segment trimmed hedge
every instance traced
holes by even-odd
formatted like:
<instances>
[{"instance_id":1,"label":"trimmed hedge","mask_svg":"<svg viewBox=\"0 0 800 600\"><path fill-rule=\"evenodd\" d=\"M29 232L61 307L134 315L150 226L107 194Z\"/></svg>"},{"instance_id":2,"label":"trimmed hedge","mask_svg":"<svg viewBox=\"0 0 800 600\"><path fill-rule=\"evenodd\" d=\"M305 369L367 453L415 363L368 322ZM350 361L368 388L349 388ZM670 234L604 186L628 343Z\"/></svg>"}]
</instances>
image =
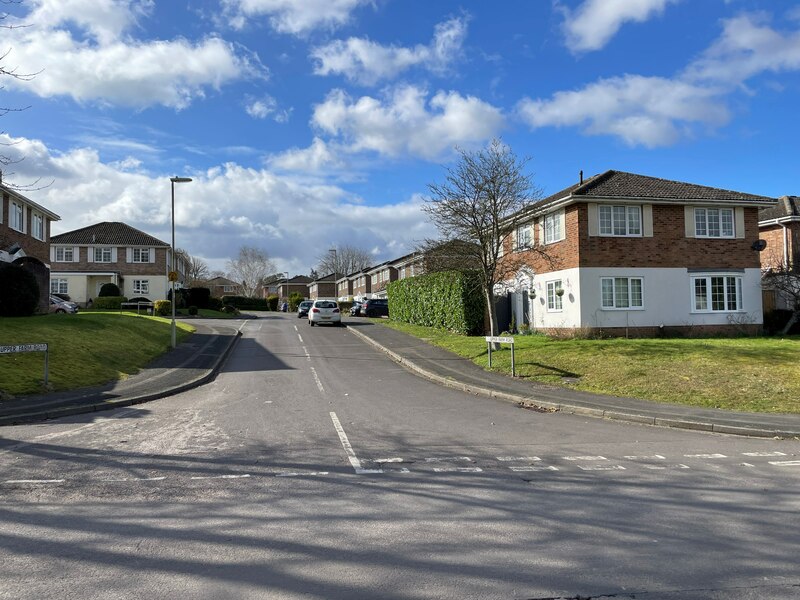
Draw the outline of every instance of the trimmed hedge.
<instances>
[{"instance_id":1,"label":"trimmed hedge","mask_svg":"<svg viewBox=\"0 0 800 600\"><path fill-rule=\"evenodd\" d=\"M254 310L267 311L269 308L267 300L263 298L252 298L241 296L224 296L221 298L223 305L235 307L240 310Z\"/></svg>"},{"instance_id":2,"label":"trimmed hedge","mask_svg":"<svg viewBox=\"0 0 800 600\"><path fill-rule=\"evenodd\" d=\"M99 296L93 301L92 308L106 310L120 310L122 302L126 302L127 298L123 296Z\"/></svg>"},{"instance_id":3,"label":"trimmed hedge","mask_svg":"<svg viewBox=\"0 0 800 600\"><path fill-rule=\"evenodd\" d=\"M441 329L464 335L482 335L484 331L485 302L481 290L479 275L475 272L446 271L428 274L392 282L388 285L389 311L391 319Z\"/></svg>"},{"instance_id":4,"label":"trimmed hedge","mask_svg":"<svg viewBox=\"0 0 800 600\"><path fill-rule=\"evenodd\" d=\"M107 283L102 285L97 296L102 297L117 297L121 296L121 290L116 284L112 283Z\"/></svg>"}]
</instances>

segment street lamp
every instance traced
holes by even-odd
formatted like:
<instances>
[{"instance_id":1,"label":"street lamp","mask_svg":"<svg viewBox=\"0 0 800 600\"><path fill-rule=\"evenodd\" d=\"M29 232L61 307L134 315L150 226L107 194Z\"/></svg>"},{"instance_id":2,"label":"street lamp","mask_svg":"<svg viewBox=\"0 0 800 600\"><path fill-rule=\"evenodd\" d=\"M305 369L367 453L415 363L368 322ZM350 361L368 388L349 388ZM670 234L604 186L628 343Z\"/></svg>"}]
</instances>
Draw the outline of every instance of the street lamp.
<instances>
[{"instance_id":1,"label":"street lamp","mask_svg":"<svg viewBox=\"0 0 800 600\"><path fill-rule=\"evenodd\" d=\"M174 187L175 183L183 183L192 182L191 178L175 176L170 178L171 186L171 269L169 275L169 279L171 283L171 347L176 349L176 328L175 315L176 303L175 282L177 279L175 241L175 194Z\"/></svg>"},{"instance_id":2,"label":"street lamp","mask_svg":"<svg viewBox=\"0 0 800 600\"><path fill-rule=\"evenodd\" d=\"M289 295L288 286L289 276L289 272L285 272L284 275L285 282L284 285L284 292L286 297L287 311L288 313L288 303Z\"/></svg>"}]
</instances>

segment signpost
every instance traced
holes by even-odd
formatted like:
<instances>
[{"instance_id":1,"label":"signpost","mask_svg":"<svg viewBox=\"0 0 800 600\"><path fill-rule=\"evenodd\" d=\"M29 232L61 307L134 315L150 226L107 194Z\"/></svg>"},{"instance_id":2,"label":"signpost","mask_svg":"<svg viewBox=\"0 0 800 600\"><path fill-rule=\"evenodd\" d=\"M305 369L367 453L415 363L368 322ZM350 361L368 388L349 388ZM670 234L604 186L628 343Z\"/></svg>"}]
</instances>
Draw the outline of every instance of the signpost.
<instances>
[{"instance_id":1,"label":"signpost","mask_svg":"<svg viewBox=\"0 0 800 600\"><path fill-rule=\"evenodd\" d=\"M514 342L514 337L494 336L486 336L485 339L487 343L488 353L488 365L490 369L492 365L492 346L494 343L507 344L511 344L511 367L512 377L515 376L515 365Z\"/></svg>"},{"instance_id":2,"label":"signpost","mask_svg":"<svg viewBox=\"0 0 800 600\"><path fill-rule=\"evenodd\" d=\"M0 354L7 354L31 352L45 352L44 367L44 386L48 385L48 360L49 356L47 343L33 343L29 344L7 345L0 346Z\"/></svg>"}]
</instances>

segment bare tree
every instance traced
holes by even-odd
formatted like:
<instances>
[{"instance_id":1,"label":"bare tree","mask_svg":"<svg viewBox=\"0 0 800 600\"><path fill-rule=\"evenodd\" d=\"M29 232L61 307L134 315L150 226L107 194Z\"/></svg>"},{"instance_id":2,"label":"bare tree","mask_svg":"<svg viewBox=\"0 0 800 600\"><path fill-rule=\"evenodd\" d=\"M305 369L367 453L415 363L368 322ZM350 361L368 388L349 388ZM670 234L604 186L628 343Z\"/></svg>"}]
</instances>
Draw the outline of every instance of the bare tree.
<instances>
[{"instance_id":1,"label":"bare tree","mask_svg":"<svg viewBox=\"0 0 800 600\"><path fill-rule=\"evenodd\" d=\"M372 261L371 255L365 250L347 245L343 245L331 249L326 252L317 258L318 264L316 271L325 275L333 273L344 275L352 273L366 268L370 266Z\"/></svg>"},{"instance_id":2,"label":"bare tree","mask_svg":"<svg viewBox=\"0 0 800 600\"><path fill-rule=\"evenodd\" d=\"M189 285L191 285L208 280L210 273L208 265L205 261L197 257L192 256L185 250L177 248L176 253L177 257L183 259L186 265L186 278Z\"/></svg>"},{"instance_id":3,"label":"bare tree","mask_svg":"<svg viewBox=\"0 0 800 600\"><path fill-rule=\"evenodd\" d=\"M275 266L264 251L257 248L245 246L241 248L236 259L228 261L227 266L230 279L241 285L242 295L248 297L255 297L262 281L270 274L275 272Z\"/></svg>"},{"instance_id":4,"label":"bare tree","mask_svg":"<svg viewBox=\"0 0 800 600\"><path fill-rule=\"evenodd\" d=\"M784 259L772 264L775 265L763 272L762 283L765 288L774 290L776 294L793 313L780 333L785 336L800 319L800 264L787 264Z\"/></svg>"},{"instance_id":5,"label":"bare tree","mask_svg":"<svg viewBox=\"0 0 800 600\"><path fill-rule=\"evenodd\" d=\"M509 268L507 261L501 261L504 239L515 231L523 217L522 211L530 203L541 198L541 190L534 186L532 177L524 172L528 159L519 159L508 146L495 139L487 148L474 152L459 150L460 158L455 166L447 169L444 183L428 185L430 194L423 209L443 237L439 242L458 242L466 264L476 268L480 276L482 291L489 311L490 333L496 336L498 329L494 290L495 284L502 280ZM543 253L542 249L533 250Z\"/></svg>"}]
</instances>

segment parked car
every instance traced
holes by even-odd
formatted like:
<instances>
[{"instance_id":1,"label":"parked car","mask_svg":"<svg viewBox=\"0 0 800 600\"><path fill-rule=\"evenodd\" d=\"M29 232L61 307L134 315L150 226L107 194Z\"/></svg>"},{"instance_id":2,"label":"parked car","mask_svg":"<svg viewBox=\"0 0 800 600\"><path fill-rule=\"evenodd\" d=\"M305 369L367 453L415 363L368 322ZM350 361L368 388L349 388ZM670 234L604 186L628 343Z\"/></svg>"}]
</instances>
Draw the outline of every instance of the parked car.
<instances>
[{"instance_id":1,"label":"parked car","mask_svg":"<svg viewBox=\"0 0 800 600\"><path fill-rule=\"evenodd\" d=\"M329 323L337 326L341 326L341 313L337 302L330 300L315 300L308 314L308 321L310 326L322 323Z\"/></svg>"},{"instance_id":2,"label":"parked car","mask_svg":"<svg viewBox=\"0 0 800 600\"><path fill-rule=\"evenodd\" d=\"M369 299L361 306L361 314L367 317L389 316L388 299Z\"/></svg>"},{"instance_id":3,"label":"parked car","mask_svg":"<svg viewBox=\"0 0 800 600\"><path fill-rule=\"evenodd\" d=\"M73 302L67 301L55 296L50 296L50 302L49 313L65 313L74 314L78 312L78 305Z\"/></svg>"},{"instance_id":4,"label":"parked car","mask_svg":"<svg viewBox=\"0 0 800 600\"><path fill-rule=\"evenodd\" d=\"M298 318L306 317L309 311L313 304L313 301L303 301L298 305L297 314Z\"/></svg>"},{"instance_id":5,"label":"parked car","mask_svg":"<svg viewBox=\"0 0 800 600\"><path fill-rule=\"evenodd\" d=\"M353 316L359 316L361 307L364 303L360 301L354 301L350 309L350 315Z\"/></svg>"}]
</instances>

